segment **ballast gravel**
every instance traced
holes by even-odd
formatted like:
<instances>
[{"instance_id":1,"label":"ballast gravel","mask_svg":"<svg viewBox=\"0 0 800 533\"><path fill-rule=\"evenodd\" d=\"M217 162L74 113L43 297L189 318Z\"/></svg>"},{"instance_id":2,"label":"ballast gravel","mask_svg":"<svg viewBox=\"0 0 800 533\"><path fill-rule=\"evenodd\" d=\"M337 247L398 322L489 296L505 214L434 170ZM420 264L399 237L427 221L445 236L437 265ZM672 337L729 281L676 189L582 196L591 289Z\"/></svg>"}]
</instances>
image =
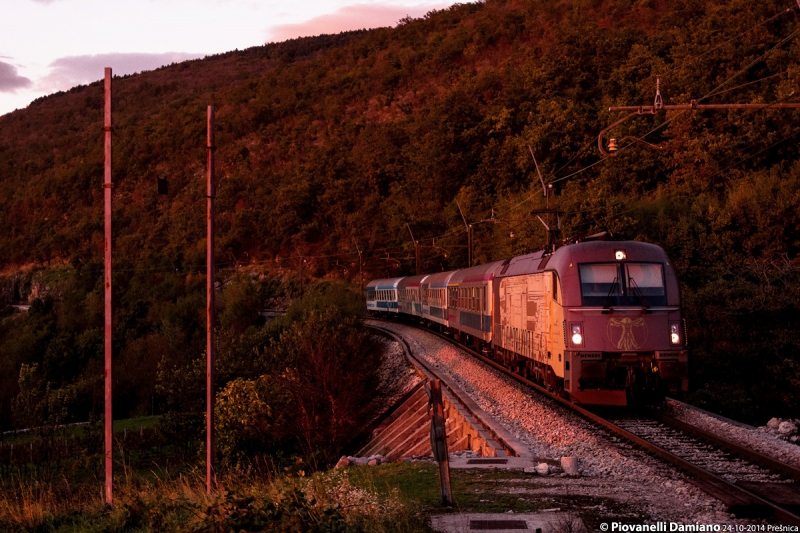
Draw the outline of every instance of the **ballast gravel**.
<instances>
[{"instance_id":1,"label":"ballast gravel","mask_svg":"<svg viewBox=\"0 0 800 533\"><path fill-rule=\"evenodd\" d=\"M381 351L382 355L380 366L378 370L378 383L377 388L382 394L374 403L371 410L373 414L371 422L378 418L390 407L421 381L421 378L407 359L403 347L397 342L382 336L375 336L374 341Z\"/></svg>"},{"instance_id":2,"label":"ballast gravel","mask_svg":"<svg viewBox=\"0 0 800 533\"><path fill-rule=\"evenodd\" d=\"M785 463L800 468L800 446L781 439L769 433L765 429L757 428L720 417L675 400L669 400L668 404L671 409L671 414L677 419L690 424Z\"/></svg>"},{"instance_id":3,"label":"ballast gravel","mask_svg":"<svg viewBox=\"0 0 800 533\"><path fill-rule=\"evenodd\" d=\"M542 494L577 495L611 499L637 510L644 520L727 525L758 523L738 518L726 512L724 504L684 480L684 476L672 467L649 456L607 432L590 424L574 413L550 400L531 391L449 343L424 330L400 324L376 322L376 326L392 331L407 341L414 355L422 360L444 379L452 380L486 412L527 446L534 456L543 460L557 461L564 456L577 456L582 476L576 479L565 477L536 478L539 490L521 486L508 488L512 491L542 490Z\"/></svg>"}]
</instances>

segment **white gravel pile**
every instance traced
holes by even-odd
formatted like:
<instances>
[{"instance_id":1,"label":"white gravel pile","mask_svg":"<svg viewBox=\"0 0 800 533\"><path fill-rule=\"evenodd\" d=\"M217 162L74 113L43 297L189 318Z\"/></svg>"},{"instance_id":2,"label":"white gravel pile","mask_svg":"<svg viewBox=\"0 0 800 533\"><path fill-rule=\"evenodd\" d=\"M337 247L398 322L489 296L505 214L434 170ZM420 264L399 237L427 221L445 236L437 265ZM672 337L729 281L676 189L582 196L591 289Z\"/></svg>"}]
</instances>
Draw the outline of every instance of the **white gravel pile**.
<instances>
[{"instance_id":1,"label":"white gravel pile","mask_svg":"<svg viewBox=\"0 0 800 533\"><path fill-rule=\"evenodd\" d=\"M652 520L710 523L746 524L751 522L734 518L725 511L725 505L685 481L679 472L635 449L600 429L593 427L578 416L548 399L535 394L450 344L425 331L399 324L380 323L381 327L394 331L408 341L415 356L423 360L445 379L453 381L483 409L526 445L537 458L557 460L564 456L577 456L583 475L580 479L558 478L558 486L547 489L565 494L578 494L613 499L630 505Z\"/></svg>"},{"instance_id":2,"label":"white gravel pile","mask_svg":"<svg viewBox=\"0 0 800 533\"><path fill-rule=\"evenodd\" d=\"M671 407L672 415L677 419L715 434L721 437L793 466L800 468L800 446L783 440L761 428L757 428L728 420L694 408L687 404L671 400L667 403Z\"/></svg>"},{"instance_id":3,"label":"white gravel pile","mask_svg":"<svg viewBox=\"0 0 800 533\"><path fill-rule=\"evenodd\" d=\"M375 340L379 345L382 352L381 366L378 371L379 382L377 388L380 395L373 404L373 411L374 415L370 421L375 420L400 399L405 394L421 381L421 378L406 357L405 352L401 344L395 341L376 335Z\"/></svg>"},{"instance_id":4,"label":"white gravel pile","mask_svg":"<svg viewBox=\"0 0 800 533\"><path fill-rule=\"evenodd\" d=\"M378 389L387 394L395 395L399 398L419 382L421 377L407 359L402 345L396 341L380 336L375 336L376 341L382 346L382 352L381 366L378 373L379 381Z\"/></svg>"}]
</instances>

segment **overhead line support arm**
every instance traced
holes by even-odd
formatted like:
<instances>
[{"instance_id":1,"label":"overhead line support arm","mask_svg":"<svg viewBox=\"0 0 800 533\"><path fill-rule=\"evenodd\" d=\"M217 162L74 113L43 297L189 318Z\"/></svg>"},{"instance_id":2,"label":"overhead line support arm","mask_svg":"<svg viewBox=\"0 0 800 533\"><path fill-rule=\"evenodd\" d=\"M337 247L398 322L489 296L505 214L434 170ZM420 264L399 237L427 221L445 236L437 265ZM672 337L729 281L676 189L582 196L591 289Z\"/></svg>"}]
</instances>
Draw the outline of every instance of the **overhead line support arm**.
<instances>
[{"instance_id":1,"label":"overhead line support arm","mask_svg":"<svg viewBox=\"0 0 800 533\"><path fill-rule=\"evenodd\" d=\"M687 110L750 109L764 109L768 108L783 109L800 109L800 103L784 103L762 104L698 104L693 100L690 104L663 105L658 109L669 110ZM609 112L619 112L626 111L633 112L633 115L638 114L655 114L657 109L653 107L637 106L613 106L609 108ZM625 120L631 116L627 116L608 127L605 131Z\"/></svg>"}]
</instances>

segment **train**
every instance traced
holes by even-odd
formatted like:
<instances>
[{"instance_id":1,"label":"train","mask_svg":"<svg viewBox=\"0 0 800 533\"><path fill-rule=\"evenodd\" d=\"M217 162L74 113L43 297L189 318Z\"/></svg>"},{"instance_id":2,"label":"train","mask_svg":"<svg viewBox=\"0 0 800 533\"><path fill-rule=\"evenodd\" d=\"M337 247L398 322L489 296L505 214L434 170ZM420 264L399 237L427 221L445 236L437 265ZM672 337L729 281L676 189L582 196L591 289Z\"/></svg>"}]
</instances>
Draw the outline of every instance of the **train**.
<instances>
[{"instance_id":1,"label":"train","mask_svg":"<svg viewBox=\"0 0 800 533\"><path fill-rule=\"evenodd\" d=\"M688 390L688 358L685 320L681 316L680 289L673 265L662 248L653 244L627 240L611 240L603 236L573 242L562 246L459 270L422 275L372 280L366 287L366 308L370 314L416 321L447 335L575 403L600 406L627 406L644 403L667 393L678 396Z\"/></svg>"}]
</instances>

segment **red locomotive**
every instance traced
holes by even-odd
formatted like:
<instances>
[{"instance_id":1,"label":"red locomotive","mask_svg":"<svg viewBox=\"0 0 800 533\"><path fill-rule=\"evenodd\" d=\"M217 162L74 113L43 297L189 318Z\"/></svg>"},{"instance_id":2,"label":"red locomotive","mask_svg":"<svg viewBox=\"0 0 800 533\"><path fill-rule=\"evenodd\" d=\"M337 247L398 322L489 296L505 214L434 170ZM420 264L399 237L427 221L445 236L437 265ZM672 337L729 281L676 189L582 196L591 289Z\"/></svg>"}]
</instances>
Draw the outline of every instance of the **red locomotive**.
<instances>
[{"instance_id":1,"label":"red locomotive","mask_svg":"<svg viewBox=\"0 0 800 533\"><path fill-rule=\"evenodd\" d=\"M656 393L686 391L688 387L685 328L681 316L679 286L671 263L660 247L642 242L596 240L565 245L552 252L542 251L457 271L389 280L374 280L367 288L368 309L396 312L402 316L413 316L452 335L462 343L471 345L499 362L579 403L598 405L626 405Z\"/></svg>"}]
</instances>

